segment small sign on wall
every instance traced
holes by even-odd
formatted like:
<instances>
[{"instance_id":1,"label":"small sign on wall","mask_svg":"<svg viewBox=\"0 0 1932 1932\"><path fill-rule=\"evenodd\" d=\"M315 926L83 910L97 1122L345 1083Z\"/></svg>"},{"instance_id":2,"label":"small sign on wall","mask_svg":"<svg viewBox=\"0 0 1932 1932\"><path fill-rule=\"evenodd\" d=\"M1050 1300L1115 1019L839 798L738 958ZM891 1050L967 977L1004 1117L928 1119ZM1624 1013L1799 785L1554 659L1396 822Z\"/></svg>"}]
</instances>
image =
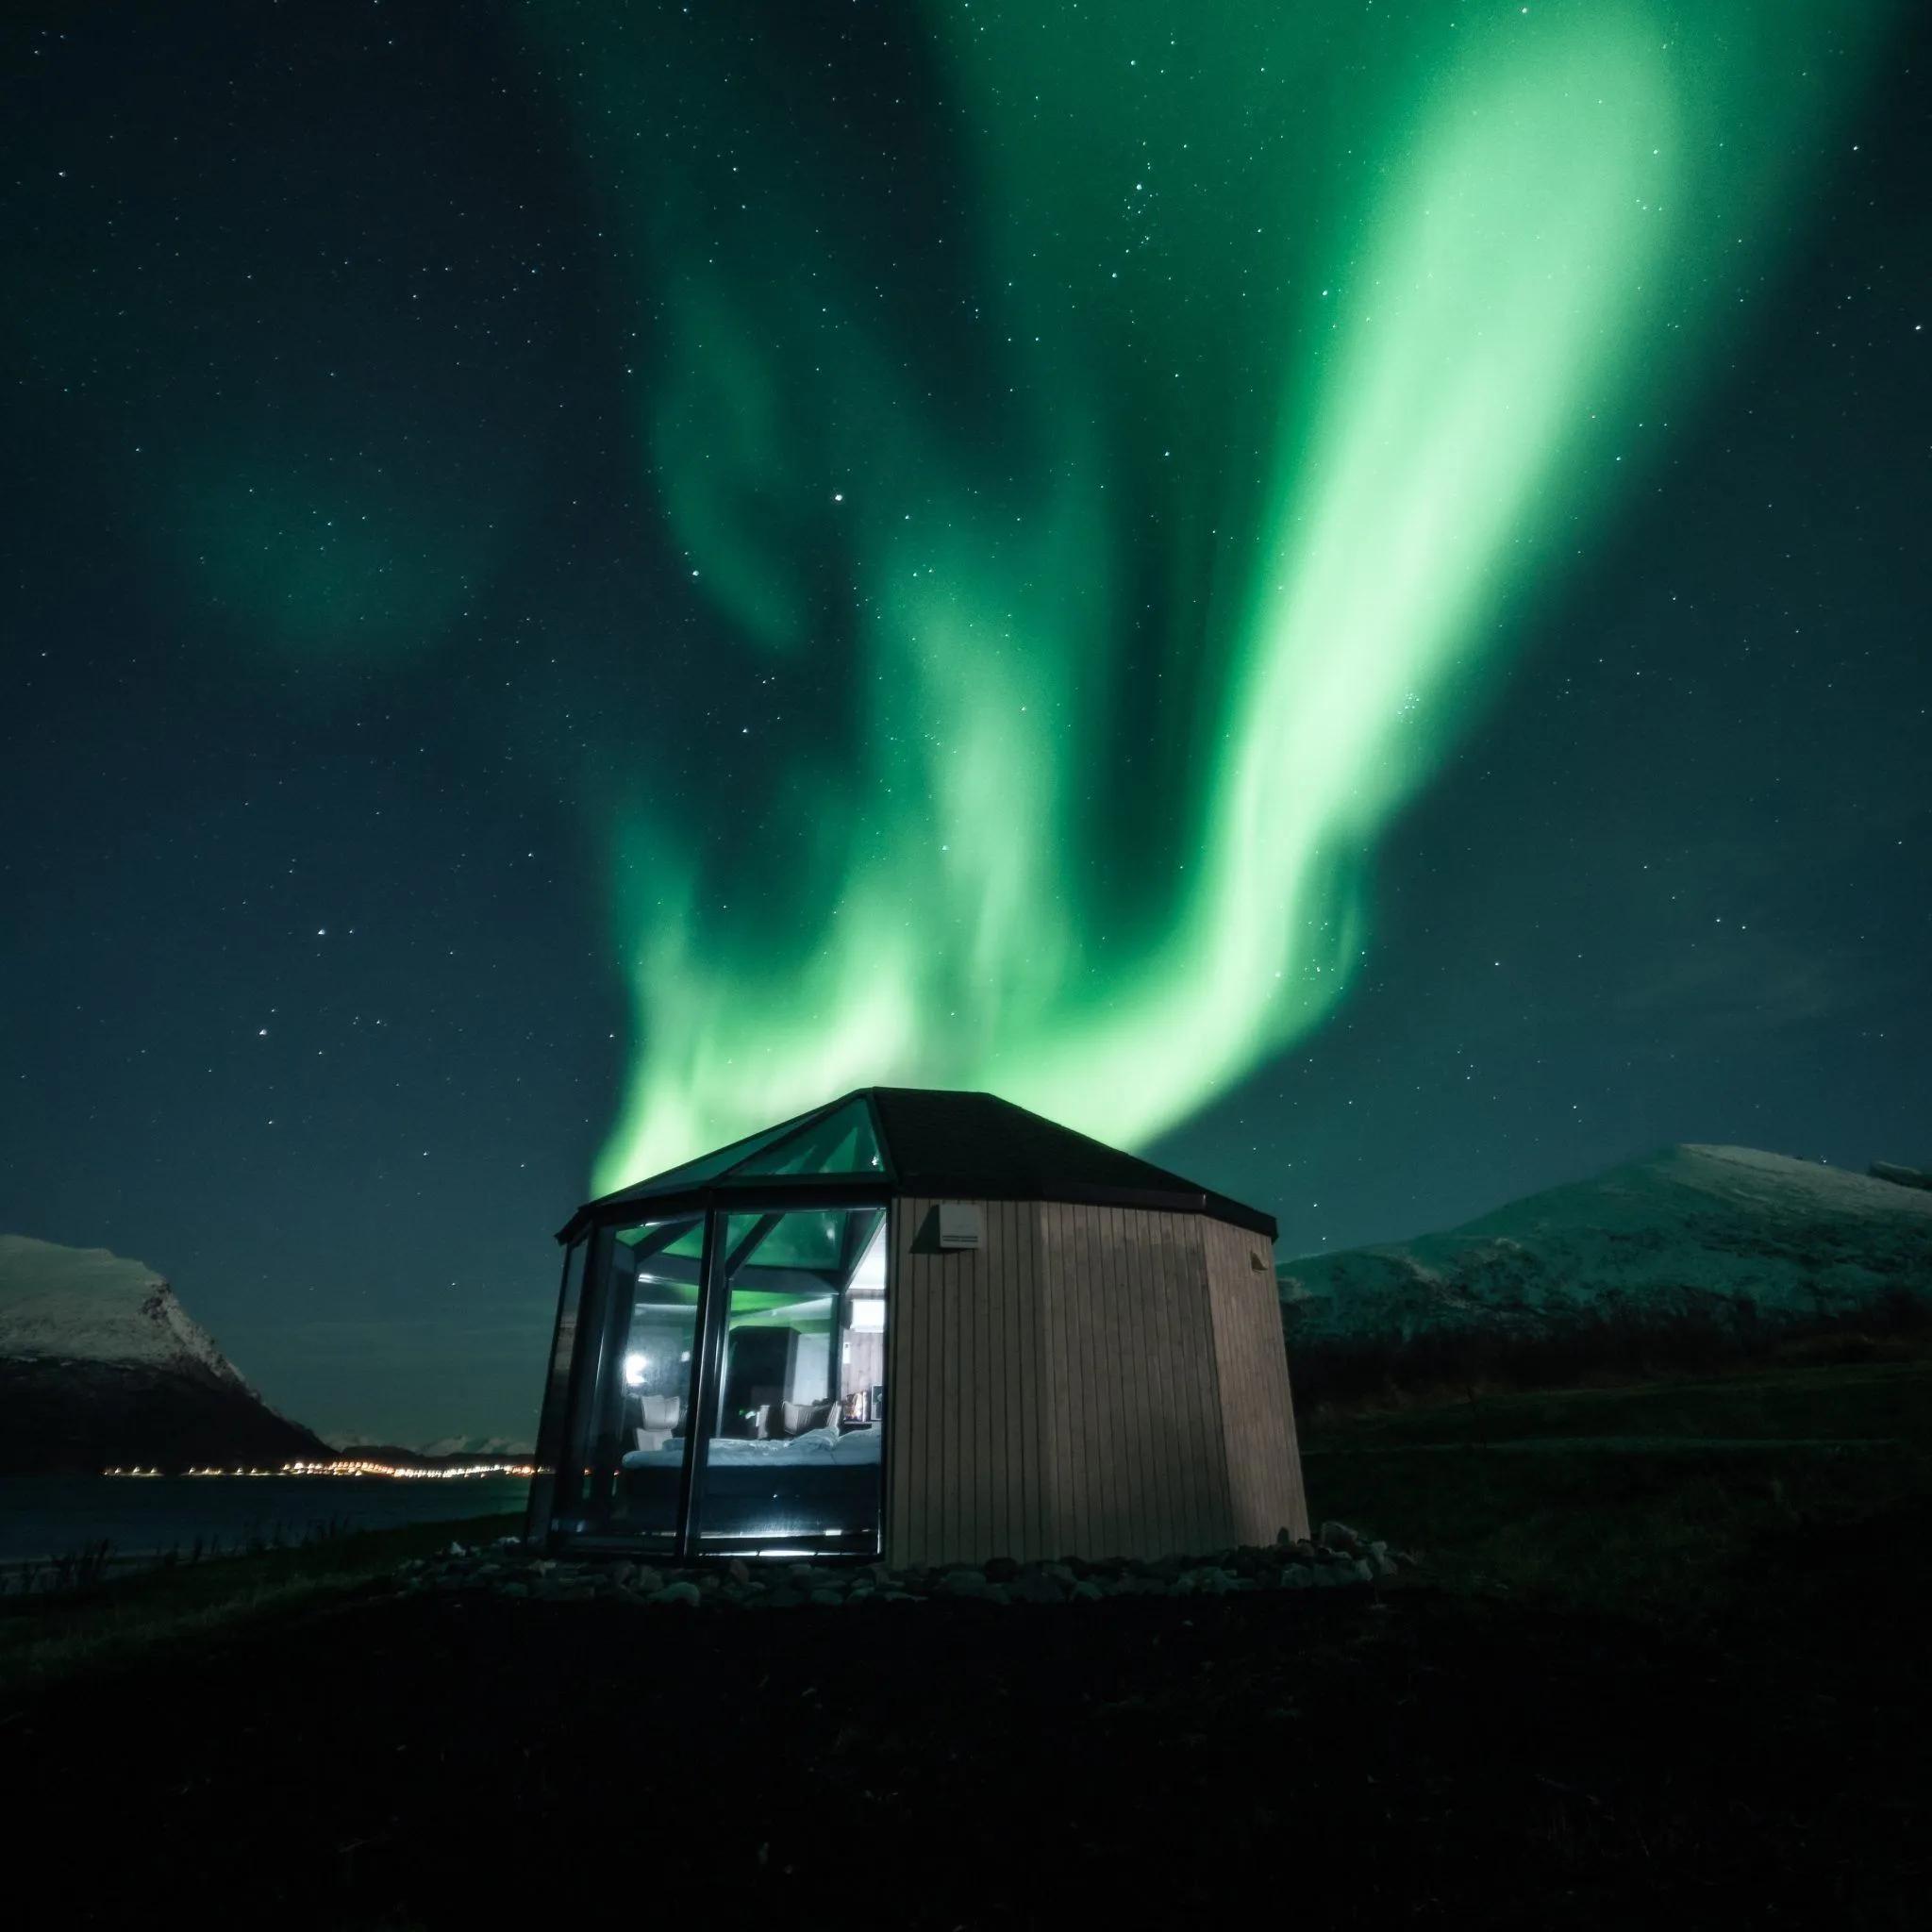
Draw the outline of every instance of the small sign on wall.
<instances>
[{"instance_id":1,"label":"small sign on wall","mask_svg":"<svg viewBox=\"0 0 1932 1932\"><path fill-rule=\"evenodd\" d=\"M941 1202L938 1207L939 1229L939 1244L941 1249L961 1250L977 1250L982 1244L982 1224L980 1209L975 1203Z\"/></svg>"}]
</instances>

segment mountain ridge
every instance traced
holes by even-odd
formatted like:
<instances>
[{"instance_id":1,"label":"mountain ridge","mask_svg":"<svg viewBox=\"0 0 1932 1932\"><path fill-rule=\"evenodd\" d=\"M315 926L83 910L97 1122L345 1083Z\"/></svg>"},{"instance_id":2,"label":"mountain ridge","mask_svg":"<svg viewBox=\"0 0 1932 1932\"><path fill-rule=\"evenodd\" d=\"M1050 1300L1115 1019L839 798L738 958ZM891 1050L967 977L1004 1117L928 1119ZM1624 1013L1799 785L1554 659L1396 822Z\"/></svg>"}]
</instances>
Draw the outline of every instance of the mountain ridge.
<instances>
[{"instance_id":1,"label":"mountain ridge","mask_svg":"<svg viewBox=\"0 0 1932 1932\"><path fill-rule=\"evenodd\" d=\"M1276 1274L1296 1381L1366 1383L1383 1362L1389 1379L1468 1375L1505 1365L1587 1368L1592 1357L1701 1335L1711 1348L1738 1347L1779 1333L1918 1319L1932 1303L1932 1191L1750 1148L1687 1142L1504 1205L1456 1227L1401 1241L1284 1261Z\"/></svg>"},{"instance_id":2,"label":"mountain ridge","mask_svg":"<svg viewBox=\"0 0 1932 1932\"><path fill-rule=\"evenodd\" d=\"M267 1404L183 1306L169 1281L145 1264L99 1248L78 1249L10 1233L0 1237L0 1471L14 1473L128 1467L271 1466L327 1453L320 1439Z\"/></svg>"}]
</instances>

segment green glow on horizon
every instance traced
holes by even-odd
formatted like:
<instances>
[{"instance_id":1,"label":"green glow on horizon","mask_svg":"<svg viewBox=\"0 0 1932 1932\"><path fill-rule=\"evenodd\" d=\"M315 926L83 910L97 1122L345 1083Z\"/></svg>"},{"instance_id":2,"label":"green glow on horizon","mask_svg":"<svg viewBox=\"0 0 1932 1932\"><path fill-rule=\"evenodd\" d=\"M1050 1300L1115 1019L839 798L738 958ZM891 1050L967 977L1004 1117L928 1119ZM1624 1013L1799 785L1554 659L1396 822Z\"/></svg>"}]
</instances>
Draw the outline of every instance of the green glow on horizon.
<instances>
[{"instance_id":1,"label":"green glow on horizon","mask_svg":"<svg viewBox=\"0 0 1932 1932\"><path fill-rule=\"evenodd\" d=\"M611 127L707 102L702 30L666 23L648 60L618 28L571 25L587 159L633 231L666 346L638 425L666 519L706 597L757 658L791 674L856 652L850 731L768 772L758 836L736 858L645 790L612 815L613 909L640 1035L624 1104L593 1177L601 1192L866 1083L983 1087L1115 1142L1143 1146L1309 1031L1339 1001L1366 948L1372 848L1467 729L1539 605L1665 434L1661 416L1760 267L1768 229L1856 76L1845 22L1819 0L1760 19L1750 0L1708 0L1690 23L1654 0L1471 8L1454 31L1437 10L1116 3L1096 12L935 0L926 9L973 194L943 266L974 294L956 344L893 320L860 256L807 216L794 173L748 168L733 223L700 220ZM946 364L972 359L962 402Z\"/></svg>"}]
</instances>

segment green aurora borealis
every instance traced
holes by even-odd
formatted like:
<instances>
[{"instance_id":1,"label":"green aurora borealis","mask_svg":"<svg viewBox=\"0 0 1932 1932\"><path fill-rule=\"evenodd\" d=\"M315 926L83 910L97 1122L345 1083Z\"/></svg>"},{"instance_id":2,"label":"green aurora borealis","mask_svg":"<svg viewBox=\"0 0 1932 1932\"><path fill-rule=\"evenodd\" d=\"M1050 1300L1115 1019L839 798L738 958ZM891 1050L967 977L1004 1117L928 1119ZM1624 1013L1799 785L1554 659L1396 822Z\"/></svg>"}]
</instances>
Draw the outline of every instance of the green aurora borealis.
<instances>
[{"instance_id":1,"label":"green aurora borealis","mask_svg":"<svg viewBox=\"0 0 1932 1932\"><path fill-rule=\"evenodd\" d=\"M1 706L0 1227L155 1266L283 1411L347 1441L527 1441L557 1285L550 1233L584 1195L873 1080L988 1085L1276 1215L1284 1257L1408 1238L1679 1142L1741 1144L1845 1166L1932 1162L1926 573L1931 11L1785 0L1004 7L935 0L392 0L351 9L57 6L14 36L6 180L7 705Z\"/></svg>"},{"instance_id":2,"label":"green aurora borealis","mask_svg":"<svg viewBox=\"0 0 1932 1932\"><path fill-rule=\"evenodd\" d=\"M744 16L541 15L537 43L574 102L581 149L660 359L639 388L637 445L699 596L774 666L836 658L843 701L811 754L770 770L747 741L743 783L764 799L753 839L721 851L644 773L608 809L615 939L635 990L638 1041L625 1100L594 1177L607 1190L861 1083L984 1087L1115 1141L1142 1146L1302 1034L1334 1007L1371 938L1367 872L1375 839L1417 794L1633 475L1653 458L1720 328L1747 303L1806 184L1788 164L1857 83L1838 8L1634 1L1475 8L1006 7L929 6L935 142L953 192L925 208L839 188L852 159L811 76L742 34ZM653 140L679 116L715 118L718 159L708 174L660 163Z\"/></svg>"}]
</instances>

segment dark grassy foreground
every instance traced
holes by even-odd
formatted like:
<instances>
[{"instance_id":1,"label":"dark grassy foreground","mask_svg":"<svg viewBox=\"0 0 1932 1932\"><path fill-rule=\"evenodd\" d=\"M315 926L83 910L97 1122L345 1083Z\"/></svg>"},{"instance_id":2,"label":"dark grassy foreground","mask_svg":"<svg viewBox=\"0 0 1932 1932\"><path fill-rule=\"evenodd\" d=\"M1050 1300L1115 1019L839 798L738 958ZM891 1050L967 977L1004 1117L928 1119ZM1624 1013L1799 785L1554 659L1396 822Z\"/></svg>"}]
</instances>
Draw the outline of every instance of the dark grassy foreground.
<instances>
[{"instance_id":1,"label":"dark grassy foreground","mask_svg":"<svg viewBox=\"0 0 1932 1932\"><path fill-rule=\"evenodd\" d=\"M739 1614L449 1595L391 1598L358 1581L348 1548L261 1607L162 1628L154 1647L66 1657L0 1691L0 1748L10 1761L14 1840L46 1860L74 1844L61 1919L359 1927L600 1921L642 1925L687 1908L711 1927L854 1918L886 1925L1344 1924L1919 1925L1929 1884L1926 1583L1932 1571L1932 1368L1910 1361L1786 1371L1692 1386L1505 1398L1331 1427L1307 1457L1315 1509L1438 1553L1437 1582L1389 1590L994 1607L958 1601Z\"/></svg>"}]
</instances>

